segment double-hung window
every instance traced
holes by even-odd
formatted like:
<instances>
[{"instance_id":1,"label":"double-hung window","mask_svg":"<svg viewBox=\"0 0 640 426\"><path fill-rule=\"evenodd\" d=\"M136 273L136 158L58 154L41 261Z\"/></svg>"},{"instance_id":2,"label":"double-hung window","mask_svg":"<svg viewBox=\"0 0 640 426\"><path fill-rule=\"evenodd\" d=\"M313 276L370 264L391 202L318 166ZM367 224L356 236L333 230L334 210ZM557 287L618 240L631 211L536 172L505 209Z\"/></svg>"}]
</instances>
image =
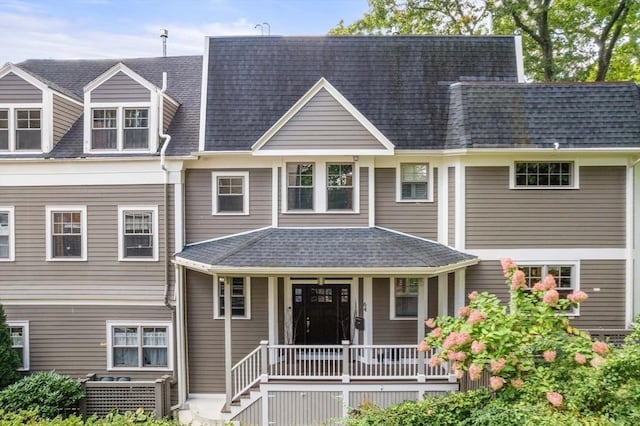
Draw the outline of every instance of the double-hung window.
<instances>
[{"instance_id":1,"label":"double-hung window","mask_svg":"<svg viewBox=\"0 0 640 426\"><path fill-rule=\"evenodd\" d=\"M514 166L514 182L516 188L573 188L575 184L574 165L572 162L516 162Z\"/></svg>"},{"instance_id":2,"label":"double-hung window","mask_svg":"<svg viewBox=\"0 0 640 426\"><path fill-rule=\"evenodd\" d=\"M11 340L11 346L17 353L21 361L20 371L26 371L30 369L29 350L29 326L28 321L8 321L7 323Z\"/></svg>"},{"instance_id":3,"label":"double-hung window","mask_svg":"<svg viewBox=\"0 0 640 426\"><path fill-rule=\"evenodd\" d=\"M158 208L157 206L139 206L133 207L123 206L119 206L119 260L158 261Z\"/></svg>"},{"instance_id":4,"label":"double-hung window","mask_svg":"<svg viewBox=\"0 0 640 426\"><path fill-rule=\"evenodd\" d=\"M169 323L137 323L107 322L107 330L109 343L108 364L108 369L155 369L166 370L172 368L171 355L172 331Z\"/></svg>"},{"instance_id":5,"label":"double-hung window","mask_svg":"<svg viewBox=\"0 0 640 426\"><path fill-rule=\"evenodd\" d=\"M391 278L391 319L417 319L418 303L418 295L419 287L422 282L422 278Z\"/></svg>"},{"instance_id":6,"label":"double-hung window","mask_svg":"<svg viewBox=\"0 0 640 426\"><path fill-rule=\"evenodd\" d=\"M62 206L60 207L46 207L47 249L47 260L53 261L54 260L87 260L87 213L86 206Z\"/></svg>"},{"instance_id":7,"label":"double-hung window","mask_svg":"<svg viewBox=\"0 0 640 426\"><path fill-rule=\"evenodd\" d=\"M117 126L117 109L113 108L106 108L104 109L93 109L92 112L93 116L92 125L92 149L115 150L117 149L117 135L118 131Z\"/></svg>"},{"instance_id":8,"label":"double-hung window","mask_svg":"<svg viewBox=\"0 0 640 426\"><path fill-rule=\"evenodd\" d=\"M145 107L97 107L91 109L92 118L91 125L91 150L114 151L148 151L150 147L149 139L150 135L150 125L149 108Z\"/></svg>"},{"instance_id":9,"label":"double-hung window","mask_svg":"<svg viewBox=\"0 0 640 426\"><path fill-rule=\"evenodd\" d=\"M212 197L212 211L214 215L245 215L249 214L249 176L248 172L212 172L212 179L213 192Z\"/></svg>"},{"instance_id":10,"label":"double-hung window","mask_svg":"<svg viewBox=\"0 0 640 426\"><path fill-rule=\"evenodd\" d=\"M298 210L305 210L312 211L314 208L314 163L287 163L287 210L291 211Z\"/></svg>"},{"instance_id":11,"label":"double-hung window","mask_svg":"<svg viewBox=\"0 0 640 426\"><path fill-rule=\"evenodd\" d=\"M16 109L16 135L15 146L16 150L29 150L40 151L42 148L41 125L41 109Z\"/></svg>"},{"instance_id":12,"label":"double-hung window","mask_svg":"<svg viewBox=\"0 0 640 426\"><path fill-rule=\"evenodd\" d=\"M148 149L149 145L148 136L149 138L149 110L146 108L124 108L123 150L132 149Z\"/></svg>"},{"instance_id":13,"label":"double-hung window","mask_svg":"<svg viewBox=\"0 0 640 426\"><path fill-rule=\"evenodd\" d=\"M7 151L9 148L9 110L5 109L0 109L0 151Z\"/></svg>"},{"instance_id":14,"label":"double-hung window","mask_svg":"<svg viewBox=\"0 0 640 426\"><path fill-rule=\"evenodd\" d=\"M556 281L556 289L560 295L560 298L565 299L568 294L578 289L578 274L577 269L578 267L576 263L568 264L558 263L556 264L520 264L518 268L525 273L525 280L527 287L531 288L538 282L543 280L546 275L552 275ZM570 315L578 315L578 310L574 308L566 312Z\"/></svg>"},{"instance_id":15,"label":"double-hung window","mask_svg":"<svg viewBox=\"0 0 640 426\"><path fill-rule=\"evenodd\" d=\"M0 207L0 261L14 261L14 255L15 235L14 232L14 207Z\"/></svg>"},{"instance_id":16,"label":"double-hung window","mask_svg":"<svg viewBox=\"0 0 640 426\"><path fill-rule=\"evenodd\" d=\"M354 202L353 173L354 163L327 163L327 210L353 210Z\"/></svg>"},{"instance_id":17,"label":"double-hung window","mask_svg":"<svg viewBox=\"0 0 640 426\"><path fill-rule=\"evenodd\" d=\"M429 196L428 187L428 164L424 163L403 164L400 164L400 201L427 201Z\"/></svg>"},{"instance_id":18,"label":"double-hung window","mask_svg":"<svg viewBox=\"0 0 640 426\"><path fill-rule=\"evenodd\" d=\"M231 312L233 318L242 319L250 319L250 278L246 277L227 277L230 281L231 293ZM217 296L214 300L214 319L222 319L225 315L225 282L223 277L218 282L216 288L214 289Z\"/></svg>"}]
</instances>

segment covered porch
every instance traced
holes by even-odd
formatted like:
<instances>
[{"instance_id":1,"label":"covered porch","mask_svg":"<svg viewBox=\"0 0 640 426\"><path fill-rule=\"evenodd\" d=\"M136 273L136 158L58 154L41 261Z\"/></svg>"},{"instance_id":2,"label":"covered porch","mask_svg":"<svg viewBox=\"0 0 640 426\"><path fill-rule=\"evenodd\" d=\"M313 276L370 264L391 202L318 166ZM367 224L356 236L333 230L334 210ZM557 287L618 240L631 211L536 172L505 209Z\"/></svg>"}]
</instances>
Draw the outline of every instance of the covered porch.
<instances>
[{"instance_id":1,"label":"covered porch","mask_svg":"<svg viewBox=\"0 0 640 426\"><path fill-rule=\"evenodd\" d=\"M451 313L464 304L465 290L465 268L478 262L476 258L434 242L380 228L343 228L317 229L270 228L189 246L176 256L178 361L180 400L184 402L195 386L186 376L195 374L195 345L183 341L189 336L196 340L194 319L189 326L187 311L203 299L188 288L196 285L211 292L214 322L220 321L220 347L225 363L218 366L224 373L224 392L228 406L259 384L284 382L318 384L413 383L417 385L450 383L448 366L430 367L428 363L430 353L418 352L415 345L424 337L426 316ZM240 345L245 353L237 353ZM231 306L229 311L220 307Z\"/></svg>"}]
</instances>

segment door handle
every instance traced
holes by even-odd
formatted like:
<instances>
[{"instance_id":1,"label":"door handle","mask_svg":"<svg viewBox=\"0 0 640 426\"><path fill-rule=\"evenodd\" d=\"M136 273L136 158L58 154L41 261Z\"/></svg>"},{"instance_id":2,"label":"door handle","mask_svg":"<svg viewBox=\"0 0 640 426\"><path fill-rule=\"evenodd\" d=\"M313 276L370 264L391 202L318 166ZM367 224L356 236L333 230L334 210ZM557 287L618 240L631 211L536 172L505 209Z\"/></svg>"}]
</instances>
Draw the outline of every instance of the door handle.
<instances>
[{"instance_id":1,"label":"door handle","mask_svg":"<svg viewBox=\"0 0 640 426\"><path fill-rule=\"evenodd\" d=\"M309 334L310 330L310 318L308 315L306 318L306 333Z\"/></svg>"}]
</instances>

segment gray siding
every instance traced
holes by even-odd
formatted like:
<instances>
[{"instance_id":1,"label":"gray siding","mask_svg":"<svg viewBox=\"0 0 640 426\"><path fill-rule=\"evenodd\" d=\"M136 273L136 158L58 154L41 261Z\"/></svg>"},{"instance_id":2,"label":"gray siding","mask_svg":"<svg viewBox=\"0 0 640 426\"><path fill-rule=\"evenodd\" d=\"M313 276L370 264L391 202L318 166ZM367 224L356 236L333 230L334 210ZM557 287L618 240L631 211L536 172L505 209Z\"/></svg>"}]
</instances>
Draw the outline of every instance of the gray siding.
<instances>
[{"instance_id":1,"label":"gray siding","mask_svg":"<svg viewBox=\"0 0 640 426\"><path fill-rule=\"evenodd\" d=\"M30 371L53 371L76 377L83 377L89 373L95 373L101 376L128 376L135 380L148 380L160 378L163 374L172 374L165 371L107 371L107 335L106 320L129 321L133 323L141 321L155 321L170 322L172 318L171 312L167 307L131 306L91 306L37 305L39 306L5 304L4 307L9 321L29 320Z\"/></svg>"},{"instance_id":2,"label":"gray siding","mask_svg":"<svg viewBox=\"0 0 640 426\"><path fill-rule=\"evenodd\" d=\"M342 416L342 392L336 391L270 391L268 399L269 424L280 425L334 425L343 424L337 422Z\"/></svg>"},{"instance_id":3,"label":"gray siding","mask_svg":"<svg viewBox=\"0 0 640 426\"><path fill-rule=\"evenodd\" d=\"M625 328L625 260L582 260L580 264L580 289L584 291L589 295L589 299L580 307L580 316L571 321L576 325L583 328ZM467 269L466 280L466 293L473 291L488 291L495 294L506 304L509 300L509 293L498 261L483 261L476 265ZM600 291L593 290L600 287Z\"/></svg>"},{"instance_id":4,"label":"gray siding","mask_svg":"<svg viewBox=\"0 0 640 426\"><path fill-rule=\"evenodd\" d=\"M280 149L384 149L383 145L341 105L325 90L322 89L276 133L272 137L261 149L265 150Z\"/></svg>"},{"instance_id":5,"label":"gray siding","mask_svg":"<svg viewBox=\"0 0 640 426\"><path fill-rule=\"evenodd\" d=\"M422 202L418 203L396 202L396 170L392 168L377 168L375 179L376 194L375 198L376 214L376 225L434 240L437 238L437 205L438 201L437 186L437 174L435 169L433 186L434 194L434 202Z\"/></svg>"},{"instance_id":6,"label":"gray siding","mask_svg":"<svg viewBox=\"0 0 640 426\"><path fill-rule=\"evenodd\" d=\"M122 72L118 72L112 77L91 91L91 102L150 102L150 91Z\"/></svg>"},{"instance_id":7,"label":"gray siding","mask_svg":"<svg viewBox=\"0 0 640 426\"><path fill-rule=\"evenodd\" d=\"M163 298L165 281L164 243L163 185L141 185L97 186L0 187L0 199L4 205L15 205L16 253L16 262L3 263L0 279L0 299L5 301L41 299L90 300L113 301L134 299L160 302ZM46 262L46 245L45 218L47 205L86 205L88 222L88 254L86 262L65 261L61 262ZM158 205L159 215L159 262L118 262L118 205ZM173 206L169 206L169 212L173 215Z\"/></svg>"},{"instance_id":8,"label":"gray siding","mask_svg":"<svg viewBox=\"0 0 640 426\"><path fill-rule=\"evenodd\" d=\"M580 167L580 190L509 190L509 167L466 167L466 248L503 248L588 247L603 247L622 248L625 244L625 167L591 167Z\"/></svg>"},{"instance_id":9,"label":"gray siding","mask_svg":"<svg viewBox=\"0 0 640 426\"><path fill-rule=\"evenodd\" d=\"M163 99L163 132L166 133L176 112L179 107L172 102L168 101L167 99Z\"/></svg>"},{"instance_id":10,"label":"gray siding","mask_svg":"<svg viewBox=\"0 0 640 426\"><path fill-rule=\"evenodd\" d=\"M373 296L373 344L416 344L417 340L417 325L416 320L390 320L390 289L389 278L373 278Z\"/></svg>"},{"instance_id":11,"label":"gray siding","mask_svg":"<svg viewBox=\"0 0 640 426\"><path fill-rule=\"evenodd\" d=\"M78 119L83 112L83 107L60 96L53 94L53 130L54 144L57 144Z\"/></svg>"},{"instance_id":12,"label":"gray siding","mask_svg":"<svg viewBox=\"0 0 640 426\"><path fill-rule=\"evenodd\" d=\"M449 167L448 170L448 245L453 247L455 244L455 167Z\"/></svg>"},{"instance_id":13,"label":"gray siding","mask_svg":"<svg viewBox=\"0 0 640 426\"><path fill-rule=\"evenodd\" d=\"M279 218L279 226L284 227L362 227L368 226L368 168L362 167L360 170L360 182L359 186L360 194L360 214L338 213L326 213L328 214L314 213L309 214L303 213L282 213L281 208L280 195L278 200Z\"/></svg>"},{"instance_id":14,"label":"gray siding","mask_svg":"<svg viewBox=\"0 0 640 426\"><path fill-rule=\"evenodd\" d=\"M231 420L239 422L240 426L262 426L262 398L260 398L243 411L238 415Z\"/></svg>"},{"instance_id":15,"label":"gray siding","mask_svg":"<svg viewBox=\"0 0 640 426\"><path fill-rule=\"evenodd\" d=\"M0 102L5 103L13 103L42 102L42 91L13 73L9 73L0 79Z\"/></svg>"},{"instance_id":16,"label":"gray siding","mask_svg":"<svg viewBox=\"0 0 640 426\"><path fill-rule=\"evenodd\" d=\"M185 207L186 237L187 243L191 243L231 234L270 226L272 222L271 200L272 196L272 190L271 169L249 169L249 215L212 215L212 199L213 195L212 182L212 169L191 169L186 171L185 186Z\"/></svg>"},{"instance_id":17,"label":"gray siding","mask_svg":"<svg viewBox=\"0 0 640 426\"><path fill-rule=\"evenodd\" d=\"M189 370L189 393L215 393L224 392L225 388L224 379L224 341L224 319L213 320L213 282L211 276L188 270L186 283L188 356ZM251 278L251 320L232 320L232 343L233 363L237 362L258 346L260 341L268 338L268 293L267 278Z\"/></svg>"}]
</instances>

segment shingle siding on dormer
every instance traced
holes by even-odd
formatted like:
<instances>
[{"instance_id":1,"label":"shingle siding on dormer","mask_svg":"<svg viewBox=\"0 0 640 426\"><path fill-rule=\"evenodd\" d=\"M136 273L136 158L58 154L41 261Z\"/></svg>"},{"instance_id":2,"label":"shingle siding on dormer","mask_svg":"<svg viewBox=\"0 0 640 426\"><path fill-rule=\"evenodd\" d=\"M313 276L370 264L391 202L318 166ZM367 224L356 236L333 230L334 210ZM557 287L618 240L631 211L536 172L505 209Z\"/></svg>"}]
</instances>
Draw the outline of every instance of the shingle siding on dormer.
<instances>
[{"instance_id":1,"label":"shingle siding on dormer","mask_svg":"<svg viewBox=\"0 0 640 426\"><path fill-rule=\"evenodd\" d=\"M69 130L82 114L83 108L82 106L58 95L54 94L53 97L53 135L54 145L58 143Z\"/></svg>"},{"instance_id":2,"label":"shingle siding on dormer","mask_svg":"<svg viewBox=\"0 0 640 426\"><path fill-rule=\"evenodd\" d=\"M149 90L141 85L133 79L122 72L118 73L91 91L91 102L149 102L151 94Z\"/></svg>"},{"instance_id":3,"label":"shingle siding on dormer","mask_svg":"<svg viewBox=\"0 0 640 426\"><path fill-rule=\"evenodd\" d=\"M42 91L15 74L13 73L9 73L0 79L0 103L42 103Z\"/></svg>"}]
</instances>

